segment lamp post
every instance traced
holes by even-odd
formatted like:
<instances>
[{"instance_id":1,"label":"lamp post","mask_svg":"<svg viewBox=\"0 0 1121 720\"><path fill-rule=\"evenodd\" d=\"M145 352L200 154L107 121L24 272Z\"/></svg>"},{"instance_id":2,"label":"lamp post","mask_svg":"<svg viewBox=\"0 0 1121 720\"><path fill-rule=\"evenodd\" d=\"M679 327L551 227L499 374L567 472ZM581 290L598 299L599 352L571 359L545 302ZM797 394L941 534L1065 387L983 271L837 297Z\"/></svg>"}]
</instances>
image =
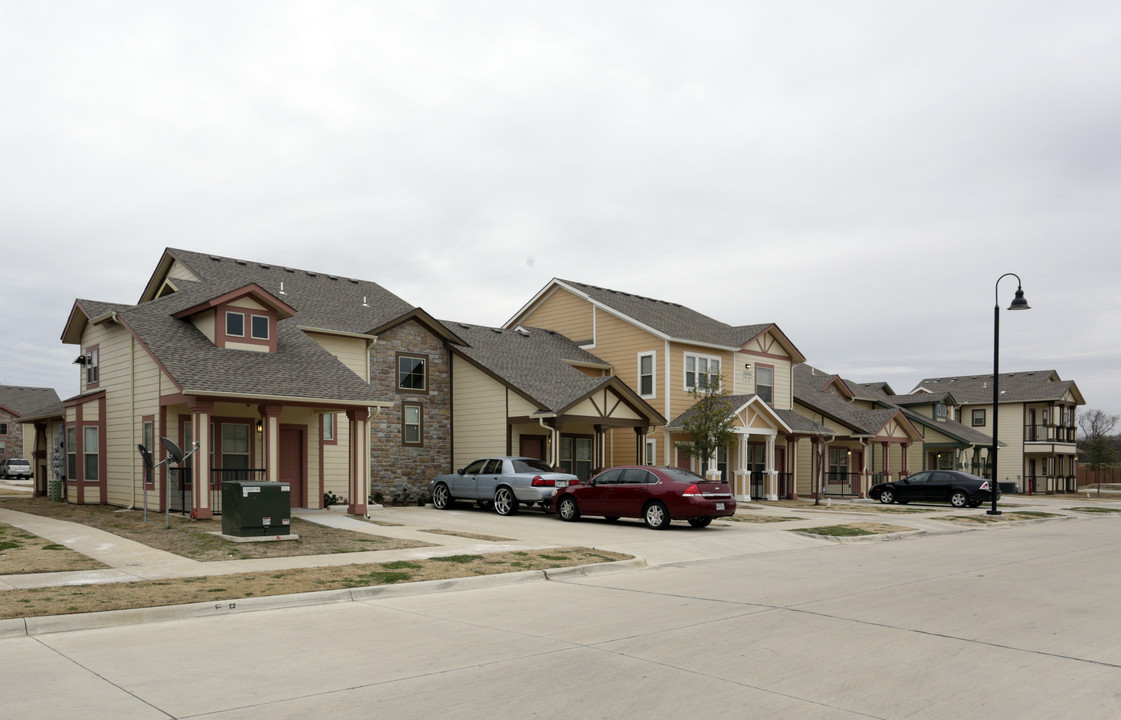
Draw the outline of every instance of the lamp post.
<instances>
[{"instance_id":1,"label":"lamp post","mask_svg":"<svg viewBox=\"0 0 1121 720\"><path fill-rule=\"evenodd\" d=\"M998 292L999 283L1003 278L1011 276L1016 278L1018 286L1014 299L1008 309L1013 310L1023 310L1031 309L1023 295L1021 279L1014 273L1006 273L997 279L994 289L996 300L994 307L994 336L993 409L993 425L992 466L991 509L986 512L990 515L999 515L1003 514L997 509L997 497L999 489L998 457L999 433L999 401L1000 397L999 384L999 334L1000 306Z\"/></svg>"}]
</instances>

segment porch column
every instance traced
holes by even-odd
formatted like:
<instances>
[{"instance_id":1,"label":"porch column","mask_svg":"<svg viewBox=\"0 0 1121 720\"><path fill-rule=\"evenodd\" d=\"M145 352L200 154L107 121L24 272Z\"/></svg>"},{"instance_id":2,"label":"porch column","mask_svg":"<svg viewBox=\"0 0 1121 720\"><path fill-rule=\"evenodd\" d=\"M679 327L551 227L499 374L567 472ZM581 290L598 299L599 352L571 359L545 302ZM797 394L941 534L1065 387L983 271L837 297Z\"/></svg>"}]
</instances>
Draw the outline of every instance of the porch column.
<instances>
[{"instance_id":1,"label":"porch column","mask_svg":"<svg viewBox=\"0 0 1121 720\"><path fill-rule=\"evenodd\" d=\"M824 480L823 457L825 453L825 443L824 438L814 437L811 444L811 496L818 500L822 497Z\"/></svg>"},{"instance_id":2,"label":"porch column","mask_svg":"<svg viewBox=\"0 0 1121 720\"><path fill-rule=\"evenodd\" d=\"M191 457L193 470L192 485L192 506L191 517L198 519L209 519L213 517L213 510L210 503L211 450L210 443L210 426L213 407L213 401L200 398L189 398L188 405L191 414L192 430L195 441L199 443L199 450ZM166 507L168 489L167 474L163 472L164 480L161 492L161 507ZM184 452L190 451L184 447Z\"/></svg>"},{"instance_id":3,"label":"porch column","mask_svg":"<svg viewBox=\"0 0 1121 720\"><path fill-rule=\"evenodd\" d=\"M594 449L595 455L594 459L595 467L592 471L597 472L603 470L606 466L607 459L605 426L598 424L593 426L595 435Z\"/></svg>"},{"instance_id":4,"label":"porch column","mask_svg":"<svg viewBox=\"0 0 1121 720\"><path fill-rule=\"evenodd\" d=\"M262 436L262 449L265 473L265 482L280 482L279 453L279 418L283 407L272 405L260 405L258 409L263 425Z\"/></svg>"},{"instance_id":5,"label":"porch column","mask_svg":"<svg viewBox=\"0 0 1121 720\"><path fill-rule=\"evenodd\" d=\"M368 427L369 410L366 408L348 409L349 433L348 482L350 498L348 513L354 515L365 515L367 511L367 500L369 492L369 476L370 454Z\"/></svg>"},{"instance_id":6,"label":"porch column","mask_svg":"<svg viewBox=\"0 0 1121 720\"><path fill-rule=\"evenodd\" d=\"M801 438L788 438L786 445L786 455L787 471L790 476L789 492L791 499L798 500L798 448Z\"/></svg>"},{"instance_id":7,"label":"porch column","mask_svg":"<svg viewBox=\"0 0 1121 720\"><path fill-rule=\"evenodd\" d=\"M766 439L766 472L765 489L764 493L767 500L772 501L778 501L777 474L775 467L775 454L776 435L768 435Z\"/></svg>"},{"instance_id":8,"label":"porch column","mask_svg":"<svg viewBox=\"0 0 1121 720\"><path fill-rule=\"evenodd\" d=\"M733 494L738 502L751 502L750 487L750 473L747 468L747 464L749 433L737 434L736 458L733 482Z\"/></svg>"},{"instance_id":9,"label":"porch column","mask_svg":"<svg viewBox=\"0 0 1121 720\"><path fill-rule=\"evenodd\" d=\"M909 450L912 443L906 442L901 445L902 460L900 477L902 478L910 475L909 464Z\"/></svg>"},{"instance_id":10,"label":"porch column","mask_svg":"<svg viewBox=\"0 0 1121 720\"><path fill-rule=\"evenodd\" d=\"M872 449L870 442L866 439L862 439L861 444L862 466L860 470L860 498L867 498L867 492L871 485L869 474L869 455Z\"/></svg>"},{"instance_id":11,"label":"porch column","mask_svg":"<svg viewBox=\"0 0 1121 720\"><path fill-rule=\"evenodd\" d=\"M636 450L635 452L636 464L653 464L654 458L646 458L645 453L645 445L647 428L644 426L635 426L633 429L635 433L636 441Z\"/></svg>"},{"instance_id":12,"label":"porch column","mask_svg":"<svg viewBox=\"0 0 1121 720\"><path fill-rule=\"evenodd\" d=\"M882 471L884 475L883 482L890 482L891 480L890 462L889 455L890 443L886 441L881 442L882 452Z\"/></svg>"}]
</instances>

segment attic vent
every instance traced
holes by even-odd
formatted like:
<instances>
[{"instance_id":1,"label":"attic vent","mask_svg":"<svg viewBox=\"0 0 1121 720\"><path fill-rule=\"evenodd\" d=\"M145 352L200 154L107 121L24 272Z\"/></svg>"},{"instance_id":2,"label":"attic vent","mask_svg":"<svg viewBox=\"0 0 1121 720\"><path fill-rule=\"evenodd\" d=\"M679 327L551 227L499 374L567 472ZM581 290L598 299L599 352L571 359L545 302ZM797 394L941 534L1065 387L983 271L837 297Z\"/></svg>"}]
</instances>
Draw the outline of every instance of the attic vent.
<instances>
[{"instance_id":1,"label":"attic vent","mask_svg":"<svg viewBox=\"0 0 1121 720\"><path fill-rule=\"evenodd\" d=\"M357 280L351 279L349 279L349 282L356 285L359 284Z\"/></svg>"},{"instance_id":2,"label":"attic vent","mask_svg":"<svg viewBox=\"0 0 1121 720\"><path fill-rule=\"evenodd\" d=\"M294 274L295 271L292 269L288 268L284 268L285 272Z\"/></svg>"},{"instance_id":3,"label":"attic vent","mask_svg":"<svg viewBox=\"0 0 1121 720\"><path fill-rule=\"evenodd\" d=\"M458 323L459 327L461 327L463 329L470 329L470 326L464 323Z\"/></svg>"},{"instance_id":4,"label":"attic vent","mask_svg":"<svg viewBox=\"0 0 1121 720\"><path fill-rule=\"evenodd\" d=\"M338 279L337 277L331 276L327 276L329 280L337 281Z\"/></svg>"},{"instance_id":5,"label":"attic vent","mask_svg":"<svg viewBox=\"0 0 1121 720\"><path fill-rule=\"evenodd\" d=\"M271 269L271 266L264 264L259 264L259 268L267 270Z\"/></svg>"},{"instance_id":6,"label":"attic vent","mask_svg":"<svg viewBox=\"0 0 1121 720\"><path fill-rule=\"evenodd\" d=\"M523 328L519 327L515 330L521 335L527 337L531 336L530 335L529 331Z\"/></svg>"},{"instance_id":7,"label":"attic vent","mask_svg":"<svg viewBox=\"0 0 1121 720\"><path fill-rule=\"evenodd\" d=\"M308 272L306 273L308 277L317 277L317 274L312 272Z\"/></svg>"},{"instance_id":8,"label":"attic vent","mask_svg":"<svg viewBox=\"0 0 1121 720\"><path fill-rule=\"evenodd\" d=\"M247 263L244 261L239 260L235 260L235 263L241 266L247 266Z\"/></svg>"},{"instance_id":9,"label":"attic vent","mask_svg":"<svg viewBox=\"0 0 1121 720\"><path fill-rule=\"evenodd\" d=\"M223 258L216 256L209 256L209 259L216 262L221 262Z\"/></svg>"},{"instance_id":10,"label":"attic vent","mask_svg":"<svg viewBox=\"0 0 1121 720\"><path fill-rule=\"evenodd\" d=\"M503 332L503 330L499 328L492 328L492 331L497 334L502 334Z\"/></svg>"}]
</instances>

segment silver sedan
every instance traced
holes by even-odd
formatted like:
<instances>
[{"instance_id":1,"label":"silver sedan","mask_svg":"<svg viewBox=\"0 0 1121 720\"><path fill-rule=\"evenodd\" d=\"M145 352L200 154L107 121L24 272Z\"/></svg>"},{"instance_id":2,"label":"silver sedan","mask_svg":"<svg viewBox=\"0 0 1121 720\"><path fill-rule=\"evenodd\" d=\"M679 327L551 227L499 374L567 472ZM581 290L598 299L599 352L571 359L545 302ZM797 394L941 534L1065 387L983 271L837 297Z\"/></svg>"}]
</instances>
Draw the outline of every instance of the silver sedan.
<instances>
[{"instance_id":1,"label":"silver sedan","mask_svg":"<svg viewBox=\"0 0 1121 720\"><path fill-rule=\"evenodd\" d=\"M556 489L565 487L578 480L575 475L555 471L544 461L526 457L502 456L476 460L453 474L438 476L431 481L429 489L434 507L438 509L451 509L457 500L475 501L482 507L492 506L499 515L511 515L517 512L521 504L531 505L535 503L547 510L550 498Z\"/></svg>"}]
</instances>

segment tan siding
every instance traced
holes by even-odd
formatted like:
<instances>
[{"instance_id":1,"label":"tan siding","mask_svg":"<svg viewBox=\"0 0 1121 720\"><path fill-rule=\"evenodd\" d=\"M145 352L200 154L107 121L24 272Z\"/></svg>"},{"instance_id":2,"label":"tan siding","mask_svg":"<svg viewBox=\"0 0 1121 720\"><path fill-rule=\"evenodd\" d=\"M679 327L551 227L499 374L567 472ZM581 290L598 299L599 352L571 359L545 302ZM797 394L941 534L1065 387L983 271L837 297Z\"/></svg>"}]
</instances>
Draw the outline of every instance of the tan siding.
<instances>
[{"instance_id":1,"label":"tan siding","mask_svg":"<svg viewBox=\"0 0 1121 720\"><path fill-rule=\"evenodd\" d=\"M179 280L187 280L197 282L201 280L191 272L177 260L173 262L166 275L166 279Z\"/></svg>"},{"instance_id":2,"label":"tan siding","mask_svg":"<svg viewBox=\"0 0 1121 720\"><path fill-rule=\"evenodd\" d=\"M455 379L453 392L454 442L453 466L462 467L478 457L506 454L506 387L463 359L456 356L453 360L453 372Z\"/></svg>"},{"instance_id":3,"label":"tan siding","mask_svg":"<svg viewBox=\"0 0 1121 720\"><path fill-rule=\"evenodd\" d=\"M562 289L557 289L520 319L519 324L529 327L536 327L554 330L577 342L583 342L593 338L593 307L590 302Z\"/></svg>"},{"instance_id":4,"label":"tan siding","mask_svg":"<svg viewBox=\"0 0 1121 720\"><path fill-rule=\"evenodd\" d=\"M308 333L308 335L357 375L367 381L367 341L359 338L351 338L319 333Z\"/></svg>"},{"instance_id":5,"label":"tan siding","mask_svg":"<svg viewBox=\"0 0 1121 720\"><path fill-rule=\"evenodd\" d=\"M216 312L213 310L208 310L197 314L189 318L195 327L214 344L216 337L216 327L215 322Z\"/></svg>"}]
</instances>

